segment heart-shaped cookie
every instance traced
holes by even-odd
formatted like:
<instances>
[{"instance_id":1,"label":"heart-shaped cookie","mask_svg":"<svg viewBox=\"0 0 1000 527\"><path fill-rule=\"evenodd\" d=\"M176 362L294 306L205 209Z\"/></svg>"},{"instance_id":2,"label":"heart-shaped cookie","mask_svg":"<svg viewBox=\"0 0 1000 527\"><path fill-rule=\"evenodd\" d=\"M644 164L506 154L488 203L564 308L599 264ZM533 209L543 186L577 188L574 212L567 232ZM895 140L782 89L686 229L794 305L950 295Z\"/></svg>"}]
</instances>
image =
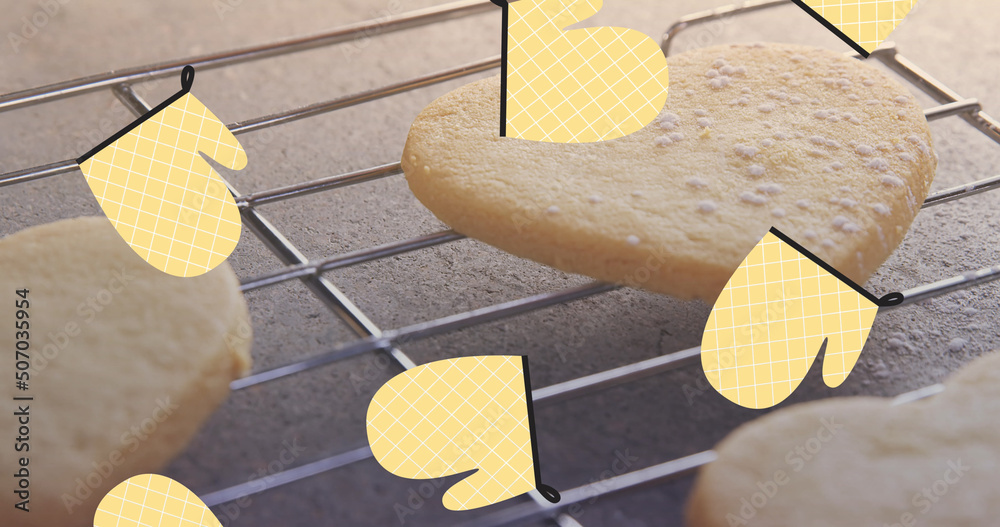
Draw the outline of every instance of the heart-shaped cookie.
<instances>
[{"instance_id":1,"label":"heart-shaped cookie","mask_svg":"<svg viewBox=\"0 0 1000 527\"><path fill-rule=\"evenodd\" d=\"M780 527L804 526L829 527L932 525L964 527L993 525L1000 514L1000 502L994 498L1000 483L1000 420L1000 353L993 353L968 365L946 381L943 393L912 403L893 405L891 400L867 397L838 398L791 406L741 426L717 446L718 458L700 472L689 503L687 524L692 527L755 526Z\"/></svg>"},{"instance_id":2,"label":"heart-shaped cookie","mask_svg":"<svg viewBox=\"0 0 1000 527\"><path fill-rule=\"evenodd\" d=\"M8 298L0 308L0 319L10 322L0 333L0 339L8 349L23 348L27 390L16 389L14 379L0 384L0 397L9 402L15 397L33 397L15 402L22 416L11 410L0 413L0 430L14 432L25 425L28 448L16 451L13 444L0 450L0 464L12 474L28 459L25 467L30 483L30 514L14 508L23 498L7 491L0 501L0 524L24 527L90 527L99 501L111 488L131 476L158 470L183 448L213 410L229 395L229 383L249 370L250 329L247 310L235 275L226 263L200 277L184 278L167 275L148 265L124 243L106 217L71 219L27 229L0 240L0 288ZM16 329L13 320L28 322ZM3 368L14 376L9 361ZM15 300L15 291L27 291Z\"/></svg>"},{"instance_id":3,"label":"heart-shaped cookie","mask_svg":"<svg viewBox=\"0 0 1000 527\"><path fill-rule=\"evenodd\" d=\"M455 90L431 103L412 124L401 162L412 191L438 218L458 231L505 250L568 271L686 298L697 297L713 303L738 265L773 225L860 285L898 245L927 194L936 166L929 128L917 101L905 88L874 67L828 50L785 44L720 46L687 52L670 58L670 96L659 120L626 137L597 143L556 145L499 136L499 78L486 79Z\"/></svg>"}]
</instances>

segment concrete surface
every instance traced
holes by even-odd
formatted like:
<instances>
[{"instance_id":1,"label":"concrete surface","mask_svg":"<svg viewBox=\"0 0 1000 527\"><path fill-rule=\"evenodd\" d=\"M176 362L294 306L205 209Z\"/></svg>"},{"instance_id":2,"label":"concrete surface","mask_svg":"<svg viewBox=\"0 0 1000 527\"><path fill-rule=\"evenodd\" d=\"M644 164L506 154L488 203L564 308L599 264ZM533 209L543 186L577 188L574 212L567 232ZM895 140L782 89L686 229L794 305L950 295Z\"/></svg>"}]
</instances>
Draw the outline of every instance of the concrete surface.
<instances>
[{"instance_id":1,"label":"concrete surface","mask_svg":"<svg viewBox=\"0 0 1000 527\"><path fill-rule=\"evenodd\" d=\"M0 93L112 70L308 34L379 16L383 10L402 12L440 3L434 0L342 1L297 0L285 2L185 0L166 2L71 0L15 52L7 37L42 8L37 2L0 0ZM280 466L291 444L300 446L291 467L365 445L364 417L370 396L399 369L379 369L373 356L364 356L234 394L166 472L200 494L240 482ZM629 289L406 345L404 350L418 362L469 354L529 354L536 388L697 345L710 308ZM698 368L687 368L562 404L538 408L537 417L545 481L564 490L602 478L621 452L633 457L635 470L709 448L737 425L760 414L731 405L711 391L690 400L687 390L700 376ZM193 91L225 122L232 122L344 95L494 55L499 52L499 12L199 74ZM509 256L477 242L467 240L327 274L382 328L390 328L588 281ZM842 387L833 392L811 377L786 404L833 395L867 394L892 395L934 383L972 358L1000 346L997 324L1000 286L992 284L879 316L858 368ZM425 104L469 78L240 137L251 159L246 171L226 175L244 193L304 181L397 160L410 122ZM260 208L308 256L317 258L439 230L443 227L412 197L401 176ZM1000 116L1000 41L994 37L1000 16L991 0L923 0L893 37L904 54L966 96L979 98L987 110ZM226 523L239 526L400 525L394 505L403 504L420 483L393 477L370 460L256 495L247 506L219 510ZM998 263L1000 191L921 212L902 246L868 285L875 292L903 289ZM109 93L103 92L0 114L0 173L77 156L132 119ZM257 371L312 355L353 338L350 332L297 281L248 293L256 338L253 352ZM60 218L101 213L79 172L0 189L0 235ZM741 41L778 40L848 48L792 5L690 30L677 47ZM690 478L617 497L605 497L584 504L581 524L632 527L678 525ZM997 174L1000 150L955 118L933 124L940 165L935 190ZM593 24L628 26L657 36L680 15L726 3L722 0L609 0ZM242 278L278 268L280 263L248 233L229 261ZM439 491L403 522L412 526L452 525L483 512L449 513L441 508ZM140 92L154 103L177 90L176 78L141 86Z\"/></svg>"}]
</instances>

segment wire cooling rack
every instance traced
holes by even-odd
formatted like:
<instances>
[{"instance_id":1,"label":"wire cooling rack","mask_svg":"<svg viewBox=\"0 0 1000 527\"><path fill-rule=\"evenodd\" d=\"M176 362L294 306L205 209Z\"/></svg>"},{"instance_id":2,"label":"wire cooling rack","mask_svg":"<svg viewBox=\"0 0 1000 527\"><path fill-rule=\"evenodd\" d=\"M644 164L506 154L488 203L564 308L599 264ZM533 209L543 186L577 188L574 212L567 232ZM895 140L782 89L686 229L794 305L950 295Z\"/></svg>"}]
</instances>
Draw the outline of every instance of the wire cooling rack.
<instances>
[{"instance_id":1,"label":"wire cooling rack","mask_svg":"<svg viewBox=\"0 0 1000 527\"><path fill-rule=\"evenodd\" d=\"M451 229L311 261L257 210L258 206L402 174L400 163L390 163L361 170L243 195L227 182L240 210L243 223L285 266L242 281L242 291L267 288L286 281L299 280L357 334L358 339L309 358L252 374L231 384L232 390L241 390L363 354L384 351L404 370L418 365L400 348L406 343L609 292L619 286L595 282L582 286L532 296L393 329L381 330L324 274L330 271L452 242L465 238ZM178 75L185 64L200 69L213 69L348 42L362 35L381 34L489 12L497 8L488 0L462 0L440 6L410 12L389 20L374 20L346 26L326 33L225 52L86 77L0 96L0 112L108 89L137 117L152 108L132 89L135 83ZM532 500L505 506L472 521L469 525L491 527L541 519L566 527L581 524L564 510L592 498L628 492L689 475L716 457L711 449L561 492L562 502L551 505L533 490ZM229 129L238 136L498 68L500 56L300 108L229 124ZM939 104L924 110L928 121L958 117L995 142L1000 144L1000 123L983 111L978 100L962 96L909 61L889 43L870 56L911 83ZM701 349L694 347L533 390L534 405L552 405L674 369L697 365ZM347 451L230 487L199 495L212 507L371 458L371 451L366 447ZM928 299L1000 279L1000 264L905 290L906 301L891 309L904 309ZM737 5L691 14L677 21L664 33L661 47L667 55L676 36L693 26L787 4L789 0L753 0ZM68 160L1 174L0 187L71 173L79 167L74 160ZM999 188L999 176L934 193L924 202L923 209ZM899 403L935 394L942 388L936 384L898 397Z\"/></svg>"}]
</instances>

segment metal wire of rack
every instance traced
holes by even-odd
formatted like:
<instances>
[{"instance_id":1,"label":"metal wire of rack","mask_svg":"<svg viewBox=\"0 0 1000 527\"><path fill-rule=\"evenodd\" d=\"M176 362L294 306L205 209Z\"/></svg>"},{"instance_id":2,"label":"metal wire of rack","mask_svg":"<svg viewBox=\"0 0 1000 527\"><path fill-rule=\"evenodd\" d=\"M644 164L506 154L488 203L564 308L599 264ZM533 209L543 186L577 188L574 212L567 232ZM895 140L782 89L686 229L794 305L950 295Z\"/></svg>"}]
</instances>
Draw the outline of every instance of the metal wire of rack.
<instances>
[{"instance_id":1,"label":"metal wire of rack","mask_svg":"<svg viewBox=\"0 0 1000 527\"><path fill-rule=\"evenodd\" d=\"M243 222L285 266L242 281L241 290L250 291L300 279L320 301L347 323L359 338L315 356L254 374L231 383L232 390L240 390L366 353L385 351L405 370L418 365L399 347L406 343L609 292L620 286L596 282L559 291L548 292L393 329L379 329L324 273L463 239L464 235L447 230L311 261L257 210L259 206L402 174L398 161L374 167L243 195L227 182L241 213ZM488 12L496 7L488 0L461 0L444 5L410 12L389 20L367 21L320 34L67 81L0 96L0 112L107 89L137 116L152 108L132 88L135 83L172 76L189 64L199 69L213 69L346 42L362 34L393 32ZM564 510L582 500L626 492L688 475L716 458L713 451L708 450L564 491L560 504L550 504L533 490L530 501L510 505L472 521L471 525L491 527L544 518L564 527L581 525ZM501 58L495 57L347 96L227 125L238 136L497 68ZM964 97L905 58L890 43L870 56L911 83L939 104L924 111L928 122L957 116L1000 145L1000 123L984 111L976 99ZM549 405L589 395L601 390L697 363L701 349L694 347L533 390L534 405ZM247 482L199 495L212 507L371 458L371 451L366 447L347 451ZM905 290L906 301L892 309L914 305L928 299L1000 279L1000 264ZM749 0L740 4L692 14L680 19L665 32L660 46L667 55L675 38L686 29L712 21L788 4L789 0ZM73 159L0 174L0 187L66 174L79 168ZM1000 188L1000 175L934 193L924 202L923 209ZM898 396L896 403L908 402L940 392L940 384Z\"/></svg>"}]
</instances>

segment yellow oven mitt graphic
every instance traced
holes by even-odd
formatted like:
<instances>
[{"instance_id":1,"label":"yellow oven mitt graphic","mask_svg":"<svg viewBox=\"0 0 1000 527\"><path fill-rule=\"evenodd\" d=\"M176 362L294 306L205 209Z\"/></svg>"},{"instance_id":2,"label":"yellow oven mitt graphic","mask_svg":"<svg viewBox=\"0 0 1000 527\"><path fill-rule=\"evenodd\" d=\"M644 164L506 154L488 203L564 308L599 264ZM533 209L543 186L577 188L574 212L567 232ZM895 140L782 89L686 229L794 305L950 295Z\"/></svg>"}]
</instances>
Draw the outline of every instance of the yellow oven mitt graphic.
<instances>
[{"instance_id":1,"label":"yellow oven mitt graphic","mask_svg":"<svg viewBox=\"0 0 1000 527\"><path fill-rule=\"evenodd\" d=\"M194 494L184 486L164 476L152 474L145 474L132 477L115 487L103 498L96 511L93 523L94 527L221 527L221 523L205 504Z\"/></svg>"},{"instance_id":2,"label":"yellow oven mitt graphic","mask_svg":"<svg viewBox=\"0 0 1000 527\"><path fill-rule=\"evenodd\" d=\"M367 434L374 457L386 470L400 477L415 479L433 479L474 470L476 471L450 488L443 496L443 505L450 510L473 509L500 502L536 489L550 501L558 502L560 493L541 483L531 404L527 358L519 356L475 356L438 361L416 367L389 380L374 396L367 413Z\"/></svg>"},{"instance_id":3,"label":"yellow oven mitt graphic","mask_svg":"<svg viewBox=\"0 0 1000 527\"><path fill-rule=\"evenodd\" d=\"M621 137L639 130L654 120L665 105L668 85L667 62L659 46L645 34L631 29L611 27L584 28L565 31L564 28L596 14L602 6L602 0L521 0L509 3L505 0L491 0L503 9L504 26L501 113L501 136L557 143L578 143L602 141Z\"/></svg>"},{"instance_id":4,"label":"yellow oven mitt graphic","mask_svg":"<svg viewBox=\"0 0 1000 527\"><path fill-rule=\"evenodd\" d=\"M181 91L100 145L77 160L89 186L103 210L124 240L146 261L158 269L174 276L197 276L212 269L224 261L237 245L241 230L240 214L233 198L222 179L202 157L203 153L222 165L238 171L247 165L247 157L239 142L220 120L189 92L194 79L194 69L189 66L183 69Z\"/></svg>"},{"instance_id":5,"label":"yellow oven mitt graphic","mask_svg":"<svg viewBox=\"0 0 1000 527\"><path fill-rule=\"evenodd\" d=\"M891 34L911 10L918 0L792 0L798 5L866 58Z\"/></svg>"},{"instance_id":6,"label":"yellow oven mitt graphic","mask_svg":"<svg viewBox=\"0 0 1000 527\"><path fill-rule=\"evenodd\" d=\"M769 408L781 402L794 392L809 371L825 339L827 344L823 362L823 379L830 388L838 387L852 371L862 351L879 307L897 305L903 301L902 294L892 293L877 299L773 227L739 266L714 305L704 332L701 350L702 365L708 381L721 395L740 406L757 409Z\"/></svg>"}]
</instances>

